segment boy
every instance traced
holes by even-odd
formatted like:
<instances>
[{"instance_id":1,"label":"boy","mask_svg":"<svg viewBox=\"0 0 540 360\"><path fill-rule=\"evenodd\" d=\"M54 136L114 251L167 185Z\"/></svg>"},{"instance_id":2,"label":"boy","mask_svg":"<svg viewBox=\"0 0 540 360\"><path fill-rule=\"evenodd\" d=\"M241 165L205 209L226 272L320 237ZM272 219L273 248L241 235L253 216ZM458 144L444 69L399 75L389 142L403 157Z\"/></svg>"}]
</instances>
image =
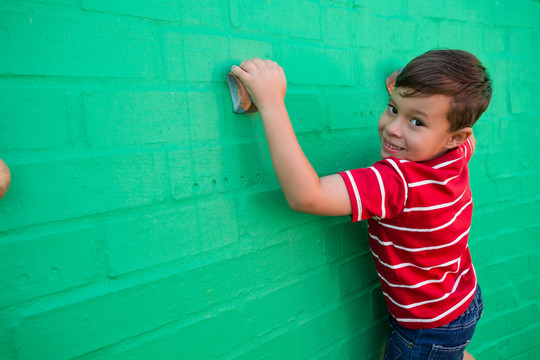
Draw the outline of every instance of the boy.
<instances>
[{"instance_id":1,"label":"boy","mask_svg":"<svg viewBox=\"0 0 540 360\"><path fill-rule=\"evenodd\" d=\"M243 83L260 111L275 173L289 205L295 210L313 214L334 216L351 215L353 221L368 219L370 247L389 312L388 321L392 329L387 342L384 359L472 359L464 349L471 339L483 306L467 243L472 215L472 203L467 164L475 148L472 126L489 105L492 89L487 71L476 57L468 52L456 50L433 50L413 59L398 76L387 107L378 123L382 160L367 168L352 170L319 178L302 151L297 141L285 107L286 80L283 70L274 61L254 59L233 67L232 71Z\"/></svg>"}]
</instances>

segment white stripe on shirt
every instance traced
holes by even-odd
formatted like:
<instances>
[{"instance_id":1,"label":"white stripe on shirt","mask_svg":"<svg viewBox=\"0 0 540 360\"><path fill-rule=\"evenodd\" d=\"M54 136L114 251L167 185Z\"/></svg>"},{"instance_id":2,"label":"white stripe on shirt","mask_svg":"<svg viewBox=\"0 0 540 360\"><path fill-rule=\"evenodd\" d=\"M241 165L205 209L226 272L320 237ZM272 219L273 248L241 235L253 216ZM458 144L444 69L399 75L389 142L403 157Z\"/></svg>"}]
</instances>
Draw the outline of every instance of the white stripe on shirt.
<instances>
[{"instance_id":1,"label":"white stripe on shirt","mask_svg":"<svg viewBox=\"0 0 540 360\"><path fill-rule=\"evenodd\" d=\"M353 177L350 171L346 171L346 175L347 174L353 188L353 189L356 199L358 211L358 217L356 220L356 221L360 221L362 213L362 208L361 199L359 195L358 189Z\"/></svg>"},{"instance_id":2,"label":"white stripe on shirt","mask_svg":"<svg viewBox=\"0 0 540 360\"><path fill-rule=\"evenodd\" d=\"M386 227L397 230L413 232L432 232L440 230L449 226L454 222L457 218L465 209L467 207L471 204L472 204L472 199L462 207L449 222L438 227L434 228L423 229L411 228L400 227L383 223L379 221L379 224Z\"/></svg>"},{"instance_id":3,"label":"white stripe on shirt","mask_svg":"<svg viewBox=\"0 0 540 360\"><path fill-rule=\"evenodd\" d=\"M392 241L382 241L376 236L368 232L369 236L375 240L377 240L381 245L386 246L392 246L399 249L410 252L416 252L439 249L453 245L460 241L461 239L469 233L470 227L468 229L454 240L452 242L437 246L424 247L420 248L409 248L394 244Z\"/></svg>"},{"instance_id":4,"label":"white stripe on shirt","mask_svg":"<svg viewBox=\"0 0 540 360\"><path fill-rule=\"evenodd\" d=\"M381 264L389 268L394 269L398 269L406 267L414 267L423 270L428 271L434 268L443 267L455 264L455 263L460 261L460 258L455 259L443 264L436 265L429 267L423 267L410 263L401 263L396 265L392 265L385 263L381 261L379 256L373 252L374 251L370 249L370 250L372 254L379 262Z\"/></svg>"},{"instance_id":5,"label":"white stripe on shirt","mask_svg":"<svg viewBox=\"0 0 540 360\"><path fill-rule=\"evenodd\" d=\"M403 174L397 165L392 159L388 158L386 160L393 166L396 171L400 176L403 182L404 186L405 195L404 206L406 204L408 196L408 188L407 183L405 179Z\"/></svg>"},{"instance_id":6,"label":"white stripe on shirt","mask_svg":"<svg viewBox=\"0 0 540 360\"><path fill-rule=\"evenodd\" d=\"M404 212L421 211L427 211L439 209L451 206L458 202L464 195L468 188L468 186L464 191L455 201L447 203L425 207L420 207L406 208L402 211Z\"/></svg>"},{"instance_id":7,"label":"white stripe on shirt","mask_svg":"<svg viewBox=\"0 0 540 360\"><path fill-rule=\"evenodd\" d=\"M468 268L460 274L457 278L453 288L452 288L451 292L445 293L442 297L430 300L428 300L411 304L407 305L398 303L398 302L391 298L387 293L383 291L383 295L385 296L392 302L396 305L402 308L408 309L419 306L427 304L441 301L447 298L456 291L457 288L462 277L463 276L471 269L469 268Z\"/></svg>"},{"instance_id":8,"label":"white stripe on shirt","mask_svg":"<svg viewBox=\"0 0 540 360\"><path fill-rule=\"evenodd\" d=\"M472 296L476 293L477 285L476 274L475 276L475 284L472 291L466 296L458 303L454 306L438 316L434 318L428 319L405 318L397 318L395 319L401 322L414 322L425 323L434 322L439 320L454 311L462 305ZM471 264L472 270L473 268L473 273L475 273L474 268Z\"/></svg>"},{"instance_id":9,"label":"white stripe on shirt","mask_svg":"<svg viewBox=\"0 0 540 360\"><path fill-rule=\"evenodd\" d=\"M372 167L369 168L374 172L376 176L378 181L381 194L381 217L379 218L385 218L386 214L385 205L385 190L383 182L381 177L380 174L377 169L372 166Z\"/></svg>"},{"instance_id":10,"label":"white stripe on shirt","mask_svg":"<svg viewBox=\"0 0 540 360\"><path fill-rule=\"evenodd\" d=\"M458 175L457 174L456 176L449 178L444 181L428 180L421 181L413 183L409 183L408 185L410 188L424 185L431 184L445 185L452 180L460 176Z\"/></svg>"},{"instance_id":11,"label":"white stripe on shirt","mask_svg":"<svg viewBox=\"0 0 540 360\"><path fill-rule=\"evenodd\" d=\"M461 157L459 157L459 158L442 163L432 167L435 169L439 169L448 165L452 164L452 163L457 161L463 158Z\"/></svg>"},{"instance_id":12,"label":"white stripe on shirt","mask_svg":"<svg viewBox=\"0 0 540 360\"><path fill-rule=\"evenodd\" d=\"M405 285L395 284L391 283L387 280L379 273L378 274L379 277L391 287L402 288L411 288L409 289L417 288L432 283L438 283L443 282L448 274L454 274L458 272L460 267L460 263L458 260L458 265L455 271L449 271L445 272L442 278L438 279L427 280L413 285Z\"/></svg>"}]
</instances>

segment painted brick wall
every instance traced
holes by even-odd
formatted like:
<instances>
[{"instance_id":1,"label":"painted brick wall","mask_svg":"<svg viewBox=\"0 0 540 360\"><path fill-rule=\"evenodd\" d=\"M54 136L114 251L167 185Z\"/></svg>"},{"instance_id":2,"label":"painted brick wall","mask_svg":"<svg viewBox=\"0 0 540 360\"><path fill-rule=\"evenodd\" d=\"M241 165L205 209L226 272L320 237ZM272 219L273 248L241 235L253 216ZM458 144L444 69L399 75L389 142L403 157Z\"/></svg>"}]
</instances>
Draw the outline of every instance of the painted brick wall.
<instances>
[{"instance_id":1,"label":"painted brick wall","mask_svg":"<svg viewBox=\"0 0 540 360\"><path fill-rule=\"evenodd\" d=\"M259 115L233 115L225 77L231 65L255 56L275 59L284 67L290 84L286 101L302 146L320 175L371 164L378 156L376 121L385 104L384 77L418 54L436 47L461 48L474 52L489 68L496 84L492 105L476 126L477 152L470 163L475 207L470 246L485 297L486 311L470 348L478 359L536 359L540 350L540 185L539 134L540 2L531 0L467 1L260 0L107 1L103 0L0 1L0 156L12 169L12 185L0 205L0 359L208 359L231 360L274 359L377 359L386 336L385 310L367 244L365 224L350 225L348 218L323 218L289 211L273 174Z\"/></svg>"}]
</instances>

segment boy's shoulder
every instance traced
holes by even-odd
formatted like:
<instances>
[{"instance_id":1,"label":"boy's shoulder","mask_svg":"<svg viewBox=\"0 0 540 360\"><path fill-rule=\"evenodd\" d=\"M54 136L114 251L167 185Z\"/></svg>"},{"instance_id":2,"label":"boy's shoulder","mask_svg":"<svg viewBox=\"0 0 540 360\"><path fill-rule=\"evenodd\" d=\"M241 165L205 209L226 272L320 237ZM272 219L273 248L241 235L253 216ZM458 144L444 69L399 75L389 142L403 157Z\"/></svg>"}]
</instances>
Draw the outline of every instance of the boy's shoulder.
<instances>
[{"instance_id":1,"label":"boy's shoulder","mask_svg":"<svg viewBox=\"0 0 540 360\"><path fill-rule=\"evenodd\" d=\"M415 187L431 183L437 183L446 184L465 170L473 152L473 148L471 143L467 141L459 147L451 150L433 159L421 162L416 162L392 157L388 157L376 162L373 167L381 173L389 174L394 173L394 177L399 178L406 183L408 188Z\"/></svg>"}]
</instances>

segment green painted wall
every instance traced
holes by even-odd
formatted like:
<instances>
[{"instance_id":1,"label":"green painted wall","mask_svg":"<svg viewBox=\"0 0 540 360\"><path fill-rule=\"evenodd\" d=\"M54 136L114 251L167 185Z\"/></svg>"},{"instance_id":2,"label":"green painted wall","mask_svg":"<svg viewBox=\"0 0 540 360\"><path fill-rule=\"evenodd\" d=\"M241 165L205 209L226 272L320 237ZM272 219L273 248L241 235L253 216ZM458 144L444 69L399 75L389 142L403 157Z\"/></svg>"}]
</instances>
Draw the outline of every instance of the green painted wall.
<instances>
[{"instance_id":1,"label":"green painted wall","mask_svg":"<svg viewBox=\"0 0 540 360\"><path fill-rule=\"evenodd\" d=\"M470 349L478 359L536 359L540 350L540 161L538 156L540 88L540 2L529 0L360 1L210 0L158 1L52 0L0 1L0 157L11 167L12 185L0 204L0 359L206 359L233 360L272 359L377 359L386 336L385 310L367 244L365 224L350 224L347 218L323 218L289 211L273 174L259 115L234 115L225 79L231 65L255 56L275 59L284 67L290 84L286 101L302 146L320 175L372 164L378 158L377 120L386 103L384 77L415 56L435 47L460 48L474 52L490 70L496 86L492 105L476 126L478 149L470 164L475 207L470 246L485 296L486 310Z\"/></svg>"}]
</instances>

